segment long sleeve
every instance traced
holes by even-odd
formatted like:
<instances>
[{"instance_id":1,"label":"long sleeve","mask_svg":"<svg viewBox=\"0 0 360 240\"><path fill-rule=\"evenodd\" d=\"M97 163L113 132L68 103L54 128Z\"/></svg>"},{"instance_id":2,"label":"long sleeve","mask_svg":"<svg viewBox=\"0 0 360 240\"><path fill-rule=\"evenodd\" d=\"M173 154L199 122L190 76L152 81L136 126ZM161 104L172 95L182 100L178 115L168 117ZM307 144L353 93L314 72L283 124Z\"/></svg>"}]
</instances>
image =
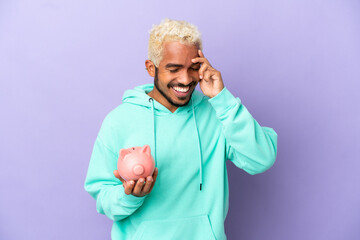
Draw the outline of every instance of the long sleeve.
<instances>
[{"instance_id":1,"label":"long sleeve","mask_svg":"<svg viewBox=\"0 0 360 240\"><path fill-rule=\"evenodd\" d=\"M138 197L131 195L126 195L122 183L113 175L113 171L117 168L117 162L118 156L110 147L106 145L103 138L108 139L113 131L113 130L103 124L95 142L89 165L87 174L84 186L86 191L96 200L96 208L98 212L105 215L114 221L118 221L123 219L130 215L142 205L145 197Z\"/></svg>"},{"instance_id":2,"label":"long sleeve","mask_svg":"<svg viewBox=\"0 0 360 240\"><path fill-rule=\"evenodd\" d=\"M277 151L277 133L272 128L266 127L261 127L248 111L239 98L235 98L226 87L221 92L214 97L208 100L214 109L218 118L222 125L222 129L226 142L226 153L227 159L231 160L236 166L244 170L251 175L261 173L269 169L275 162Z\"/></svg>"}]
</instances>

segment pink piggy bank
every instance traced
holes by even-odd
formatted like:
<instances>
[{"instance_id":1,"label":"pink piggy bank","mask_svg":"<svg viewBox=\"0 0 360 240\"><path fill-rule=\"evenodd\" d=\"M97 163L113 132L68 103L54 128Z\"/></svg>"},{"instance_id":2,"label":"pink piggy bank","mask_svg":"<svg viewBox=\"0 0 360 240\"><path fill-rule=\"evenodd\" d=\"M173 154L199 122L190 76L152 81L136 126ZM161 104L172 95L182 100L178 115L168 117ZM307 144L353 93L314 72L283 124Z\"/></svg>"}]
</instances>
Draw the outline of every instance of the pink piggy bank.
<instances>
[{"instance_id":1,"label":"pink piggy bank","mask_svg":"<svg viewBox=\"0 0 360 240\"><path fill-rule=\"evenodd\" d=\"M151 154L150 145L145 145L142 147L133 147L125 149L121 149L119 155L118 162L117 166L119 174L123 179L127 181L132 180L137 180L140 178L145 178L152 175L154 171L155 166L155 162Z\"/></svg>"}]
</instances>

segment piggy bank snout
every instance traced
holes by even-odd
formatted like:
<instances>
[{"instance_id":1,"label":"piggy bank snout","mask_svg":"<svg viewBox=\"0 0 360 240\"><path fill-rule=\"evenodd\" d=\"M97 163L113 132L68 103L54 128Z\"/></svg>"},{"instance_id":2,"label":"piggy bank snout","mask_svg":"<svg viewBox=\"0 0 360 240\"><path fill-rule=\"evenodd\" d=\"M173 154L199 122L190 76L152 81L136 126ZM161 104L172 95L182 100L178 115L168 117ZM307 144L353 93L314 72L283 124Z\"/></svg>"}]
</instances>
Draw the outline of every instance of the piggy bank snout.
<instances>
[{"instance_id":1,"label":"piggy bank snout","mask_svg":"<svg viewBox=\"0 0 360 240\"><path fill-rule=\"evenodd\" d=\"M140 164L136 164L133 168L133 170L132 168L134 174L138 176L143 174L145 171L145 170L144 166Z\"/></svg>"}]
</instances>

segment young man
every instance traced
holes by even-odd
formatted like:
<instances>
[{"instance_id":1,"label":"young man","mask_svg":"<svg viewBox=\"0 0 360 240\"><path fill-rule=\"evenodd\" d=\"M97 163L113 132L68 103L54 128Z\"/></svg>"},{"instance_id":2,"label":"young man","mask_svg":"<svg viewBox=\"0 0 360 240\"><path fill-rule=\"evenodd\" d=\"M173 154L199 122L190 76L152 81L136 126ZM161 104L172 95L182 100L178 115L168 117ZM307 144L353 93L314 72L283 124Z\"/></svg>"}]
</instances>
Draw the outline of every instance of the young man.
<instances>
[{"instance_id":1,"label":"young man","mask_svg":"<svg viewBox=\"0 0 360 240\"><path fill-rule=\"evenodd\" d=\"M126 91L123 96L123 103L105 117L95 143L84 187L96 200L96 207L98 212L106 215L113 220L112 239L154 239L158 240L191 239L226 239L224 224L228 209L228 180L225 160L230 160L238 167L251 174L263 173L275 163L277 148L277 134L272 128L262 127L258 124L238 98L234 97L224 85L220 72L213 68L202 52L202 45L199 32L196 27L184 21L177 21L165 19L161 24L153 27L150 33L149 50L149 59L145 61L146 68L150 76L154 78L154 84L145 84ZM120 177L116 169L120 149L148 145L157 165L153 175L134 181L127 182ZM194 90L198 82L202 92Z\"/></svg>"}]
</instances>

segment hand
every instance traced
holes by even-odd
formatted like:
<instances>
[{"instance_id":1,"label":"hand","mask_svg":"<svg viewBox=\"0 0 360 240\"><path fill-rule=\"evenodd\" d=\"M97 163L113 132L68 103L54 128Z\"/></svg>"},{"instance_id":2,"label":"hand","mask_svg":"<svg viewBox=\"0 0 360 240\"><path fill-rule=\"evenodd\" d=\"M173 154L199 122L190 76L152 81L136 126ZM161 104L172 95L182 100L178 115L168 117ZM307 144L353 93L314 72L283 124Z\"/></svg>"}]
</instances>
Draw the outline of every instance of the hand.
<instances>
[{"instance_id":1,"label":"hand","mask_svg":"<svg viewBox=\"0 0 360 240\"><path fill-rule=\"evenodd\" d=\"M129 195L131 194L138 197L142 197L150 193L155 183L158 173L158 168L155 168L153 175L147 177L146 183L144 183L146 179L142 178L138 179L139 180L135 182L134 180L126 181L120 176L117 170L114 170L113 175L117 178L122 182L125 190L125 194Z\"/></svg>"},{"instance_id":2,"label":"hand","mask_svg":"<svg viewBox=\"0 0 360 240\"><path fill-rule=\"evenodd\" d=\"M205 95L211 98L217 95L224 88L224 84L221 75L221 73L212 67L209 62L204 56L201 50L198 50L199 56L201 56L193 59L192 58L192 62L195 63L200 62L201 66L199 70L199 76L200 80L199 83L201 89L204 94Z\"/></svg>"}]
</instances>

